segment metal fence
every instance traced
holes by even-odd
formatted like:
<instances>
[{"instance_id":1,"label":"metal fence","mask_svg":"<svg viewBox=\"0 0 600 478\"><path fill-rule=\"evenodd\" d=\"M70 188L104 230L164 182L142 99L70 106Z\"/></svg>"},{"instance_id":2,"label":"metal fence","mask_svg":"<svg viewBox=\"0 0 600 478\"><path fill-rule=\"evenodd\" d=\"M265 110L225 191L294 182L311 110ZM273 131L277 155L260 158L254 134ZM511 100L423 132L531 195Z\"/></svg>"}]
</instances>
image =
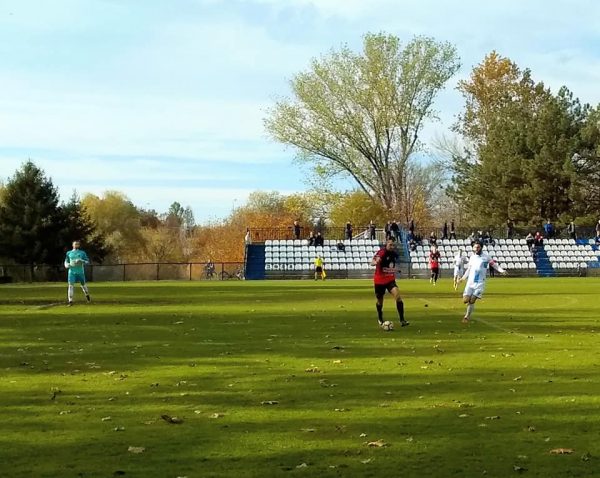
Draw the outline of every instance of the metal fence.
<instances>
[{"instance_id":1,"label":"metal fence","mask_svg":"<svg viewBox=\"0 0 600 478\"><path fill-rule=\"evenodd\" d=\"M110 281L149 281L172 280L240 280L244 278L244 262L218 262L211 265L207 263L141 263L103 264L86 266L86 280L99 282ZM19 282L54 282L67 281L67 272L63 266L43 265L35 265L33 271L29 265L0 265L0 283Z\"/></svg>"}]
</instances>

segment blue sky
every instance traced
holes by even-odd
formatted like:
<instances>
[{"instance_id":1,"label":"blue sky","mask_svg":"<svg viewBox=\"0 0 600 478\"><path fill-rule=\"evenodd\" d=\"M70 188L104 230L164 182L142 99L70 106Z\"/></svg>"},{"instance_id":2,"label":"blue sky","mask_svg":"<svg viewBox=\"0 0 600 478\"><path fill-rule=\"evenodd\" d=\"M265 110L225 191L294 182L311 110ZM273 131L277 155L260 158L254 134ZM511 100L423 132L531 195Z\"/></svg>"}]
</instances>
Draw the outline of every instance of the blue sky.
<instances>
[{"instance_id":1,"label":"blue sky","mask_svg":"<svg viewBox=\"0 0 600 478\"><path fill-rule=\"evenodd\" d=\"M344 43L358 48L365 31L387 31L407 40L419 33L455 43L464 66L435 103L442 121L427 127L425 138L446 134L462 103L454 87L492 48L533 71L534 77L555 88L565 84L584 102L600 103L600 2L589 0L484 2L465 0L215 0L0 0L0 178L8 178L25 159L31 158L51 176L65 198L75 189L81 194L116 189L123 191L138 205L164 211L173 200L192 207L199 222L224 217L253 190L280 190L283 194L306 189L305 172L293 163L294 152L268 140L261 120L275 97L288 94L288 79L308 65L310 59Z\"/></svg>"}]
</instances>

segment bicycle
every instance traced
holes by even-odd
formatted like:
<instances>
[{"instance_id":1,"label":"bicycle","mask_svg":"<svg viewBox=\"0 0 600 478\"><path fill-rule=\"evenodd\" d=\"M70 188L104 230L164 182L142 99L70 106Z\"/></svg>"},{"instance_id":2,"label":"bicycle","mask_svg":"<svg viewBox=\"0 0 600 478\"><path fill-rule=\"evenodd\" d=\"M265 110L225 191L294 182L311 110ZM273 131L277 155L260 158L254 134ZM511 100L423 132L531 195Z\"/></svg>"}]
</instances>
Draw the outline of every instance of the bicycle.
<instances>
[{"instance_id":1,"label":"bicycle","mask_svg":"<svg viewBox=\"0 0 600 478\"><path fill-rule=\"evenodd\" d=\"M244 274L242 269L238 269L231 273L227 271L223 271L221 274L221 280L232 280L230 279L244 280Z\"/></svg>"}]
</instances>

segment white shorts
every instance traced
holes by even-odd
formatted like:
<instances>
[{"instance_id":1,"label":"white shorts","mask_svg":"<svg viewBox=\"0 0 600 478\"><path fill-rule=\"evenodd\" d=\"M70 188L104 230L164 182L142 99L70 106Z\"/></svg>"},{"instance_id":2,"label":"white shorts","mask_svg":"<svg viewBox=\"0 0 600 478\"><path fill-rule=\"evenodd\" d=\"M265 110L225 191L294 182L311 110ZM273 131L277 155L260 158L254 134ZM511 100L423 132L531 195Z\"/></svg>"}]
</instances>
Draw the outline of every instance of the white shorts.
<instances>
[{"instance_id":1,"label":"white shorts","mask_svg":"<svg viewBox=\"0 0 600 478\"><path fill-rule=\"evenodd\" d=\"M457 266L454 266L454 278L458 278L459 279L463 276L464 272L465 271L461 268Z\"/></svg>"},{"instance_id":2,"label":"white shorts","mask_svg":"<svg viewBox=\"0 0 600 478\"><path fill-rule=\"evenodd\" d=\"M466 297L471 297L473 296L479 298L477 299L481 299L484 291L485 285L482 281L481 283L473 284L468 284L465 288L463 293L463 297L468 296Z\"/></svg>"}]
</instances>

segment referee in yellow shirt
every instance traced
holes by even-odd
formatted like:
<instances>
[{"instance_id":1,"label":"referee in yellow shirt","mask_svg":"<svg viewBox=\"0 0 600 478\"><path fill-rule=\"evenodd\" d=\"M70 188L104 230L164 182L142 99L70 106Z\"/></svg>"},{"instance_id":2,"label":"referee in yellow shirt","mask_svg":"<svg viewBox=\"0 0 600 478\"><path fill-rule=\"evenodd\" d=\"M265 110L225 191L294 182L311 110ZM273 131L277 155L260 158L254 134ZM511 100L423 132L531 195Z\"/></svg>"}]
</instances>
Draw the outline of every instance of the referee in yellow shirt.
<instances>
[{"instance_id":1,"label":"referee in yellow shirt","mask_svg":"<svg viewBox=\"0 0 600 478\"><path fill-rule=\"evenodd\" d=\"M320 275L321 279L325 281L326 275L324 267L324 261L318 254L314 261L315 267L315 281L318 280L318 276Z\"/></svg>"}]
</instances>

